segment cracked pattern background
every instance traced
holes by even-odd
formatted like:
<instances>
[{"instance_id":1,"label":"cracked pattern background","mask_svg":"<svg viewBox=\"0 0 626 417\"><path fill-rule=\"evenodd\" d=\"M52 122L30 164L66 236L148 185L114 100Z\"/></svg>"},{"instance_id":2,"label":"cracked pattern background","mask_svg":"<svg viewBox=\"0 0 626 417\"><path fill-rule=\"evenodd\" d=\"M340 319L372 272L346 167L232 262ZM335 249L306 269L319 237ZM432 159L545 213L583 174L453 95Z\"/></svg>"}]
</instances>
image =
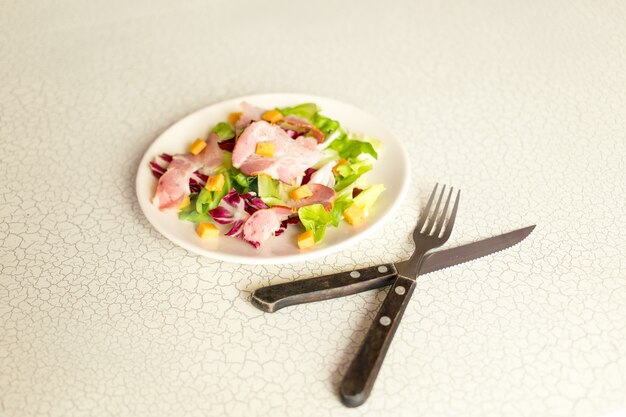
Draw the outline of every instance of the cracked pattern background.
<instances>
[{"instance_id":1,"label":"cracked pattern background","mask_svg":"<svg viewBox=\"0 0 626 417\"><path fill-rule=\"evenodd\" d=\"M0 416L246 416L265 415L331 416L597 416L626 407L626 173L626 3L619 1L499 1L305 2L189 1L0 1ZM312 262L279 266L250 267L213 261L188 253L157 234L142 215L134 194L134 177L142 152L169 125L198 108L236 96L276 91L319 94L350 102L385 119L406 143L415 177L405 206L383 231L349 250ZM265 314L250 306L249 294L259 286L402 259L412 250L407 231L435 181L461 186L465 194L449 246L536 223L534 234L514 248L474 262L421 277L368 403L355 410L344 409L335 392L386 291L382 290Z\"/></svg>"}]
</instances>

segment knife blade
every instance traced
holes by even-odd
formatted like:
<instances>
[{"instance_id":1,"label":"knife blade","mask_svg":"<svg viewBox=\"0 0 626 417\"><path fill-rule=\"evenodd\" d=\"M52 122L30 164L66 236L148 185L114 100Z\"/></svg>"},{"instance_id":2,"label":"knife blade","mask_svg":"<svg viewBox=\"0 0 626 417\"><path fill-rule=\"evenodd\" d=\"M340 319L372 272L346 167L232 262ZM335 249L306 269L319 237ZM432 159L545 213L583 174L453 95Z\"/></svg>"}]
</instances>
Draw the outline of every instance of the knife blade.
<instances>
[{"instance_id":1,"label":"knife blade","mask_svg":"<svg viewBox=\"0 0 626 417\"><path fill-rule=\"evenodd\" d=\"M334 274L263 287L255 290L252 294L251 301L254 306L265 312L275 312L282 308L303 303L318 301L341 297L385 286L391 284L397 274L396 265L390 263L371 267ZM513 246L525 239L534 230L535 224L510 232L451 248L433 252L424 259L418 275L422 275L457 265L501 251Z\"/></svg>"}]
</instances>

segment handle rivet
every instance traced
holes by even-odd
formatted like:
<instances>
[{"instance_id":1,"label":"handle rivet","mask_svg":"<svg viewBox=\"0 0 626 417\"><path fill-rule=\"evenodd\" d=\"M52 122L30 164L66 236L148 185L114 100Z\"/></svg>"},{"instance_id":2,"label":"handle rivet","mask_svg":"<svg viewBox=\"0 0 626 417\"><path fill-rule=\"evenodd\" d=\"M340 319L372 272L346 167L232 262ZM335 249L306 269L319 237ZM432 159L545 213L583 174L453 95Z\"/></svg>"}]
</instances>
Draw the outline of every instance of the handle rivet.
<instances>
[{"instance_id":1,"label":"handle rivet","mask_svg":"<svg viewBox=\"0 0 626 417\"><path fill-rule=\"evenodd\" d=\"M387 316L382 316L379 321L381 325L385 326L389 326L391 323L391 319Z\"/></svg>"},{"instance_id":2,"label":"handle rivet","mask_svg":"<svg viewBox=\"0 0 626 417\"><path fill-rule=\"evenodd\" d=\"M388 270L387 266L383 265L382 265L378 267L378 272L382 273L386 273Z\"/></svg>"},{"instance_id":3,"label":"handle rivet","mask_svg":"<svg viewBox=\"0 0 626 417\"><path fill-rule=\"evenodd\" d=\"M350 272L350 277L354 278L358 278L360 277L360 273L357 271L354 271Z\"/></svg>"},{"instance_id":4,"label":"handle rivet","mask_svg":"<svg viewBox=\"0 0 626 417\"><path fill-rule=\"evenodd\" d=\"M396 294L400 295L404 295L406 293L406 289L405 288L401 286L397 286L395 289Z\"/></svg>"}]
</instances>

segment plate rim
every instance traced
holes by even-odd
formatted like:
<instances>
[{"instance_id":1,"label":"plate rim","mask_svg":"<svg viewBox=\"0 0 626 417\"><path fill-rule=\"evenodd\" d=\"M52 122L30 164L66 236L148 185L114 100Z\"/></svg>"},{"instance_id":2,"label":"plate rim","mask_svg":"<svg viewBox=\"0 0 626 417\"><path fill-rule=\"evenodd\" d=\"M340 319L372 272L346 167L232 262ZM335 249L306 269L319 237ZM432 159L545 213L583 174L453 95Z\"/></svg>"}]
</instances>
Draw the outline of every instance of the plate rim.
<instances>
[{"instance_id":1,"label":"plate rim","mask_svg":"<svg viewBox=\"0 0 626 417\"><path fill-rule=\"evenodd\" d=\"M406 149L394 130L372 114L350 103L330 97L326 97L305 93L287 93L275 92L273 93L258 93L224 99L199 108L187 114L170 125L155 137L144 152L141 159L135 175L135 194L143 215L157 232L174 244L194 254L214 260L249 265L273 265L286 264L309 261L340 252L377 232L397 211L406 198L407 191L411 181L411 166ZM141 170L147 163L152 150L158 140L182 122L207 109L231 101L247 101L252 102L256 99L267 98L272 96L291 97L307 97L314 101L318 100L335 102L343 106L347 106L365 113L389 131L402 151L400 157L404 161L405 173L398 196L387 211L381 216L379 220L366 229L330 246L321 248L311 251L287 255L279 255L268 257L254 257L221 253L216 250L202 249L188 243L185 239L181 239L160 228L147 213L147 207L151 202L142 201L140 194L140 177Z\"/></svg>"}]
</instances>

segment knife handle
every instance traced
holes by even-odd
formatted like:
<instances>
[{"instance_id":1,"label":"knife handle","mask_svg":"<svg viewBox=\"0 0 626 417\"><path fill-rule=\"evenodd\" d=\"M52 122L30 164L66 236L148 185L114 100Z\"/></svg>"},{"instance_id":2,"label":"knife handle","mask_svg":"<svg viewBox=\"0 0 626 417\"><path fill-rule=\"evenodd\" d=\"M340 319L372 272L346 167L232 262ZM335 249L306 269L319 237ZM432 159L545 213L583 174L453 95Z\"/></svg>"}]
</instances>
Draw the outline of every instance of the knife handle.
<instances>
[{"instance_id":1,"label":"knife handle","mask_svg":"<svg viewBox=\"0 0 626 417\"><path fill-rule=\"evenodd\" d=\"M381 265L334 274L264 287L258 289L253 292L251 300L252 304L261 310L267 312L274 312L285 307L309 302L325 300L354 294L364 291L390 285L397 273L395 266L390 263Z\"/></svg>"},{"instance_id":2,"label":"knife handle","mask_svg":"<svg viewBox=\"0 0 626 417\"><path fill-rule=\"evenodd\" d=\"M416 285L415 281L402 276L398 276L389 291L356 356L353 360L340 386L340 396L343 403L348 407L357 407L364 403L369 396L388 349L408 303Z\"/></svg>"}]
</instances>

